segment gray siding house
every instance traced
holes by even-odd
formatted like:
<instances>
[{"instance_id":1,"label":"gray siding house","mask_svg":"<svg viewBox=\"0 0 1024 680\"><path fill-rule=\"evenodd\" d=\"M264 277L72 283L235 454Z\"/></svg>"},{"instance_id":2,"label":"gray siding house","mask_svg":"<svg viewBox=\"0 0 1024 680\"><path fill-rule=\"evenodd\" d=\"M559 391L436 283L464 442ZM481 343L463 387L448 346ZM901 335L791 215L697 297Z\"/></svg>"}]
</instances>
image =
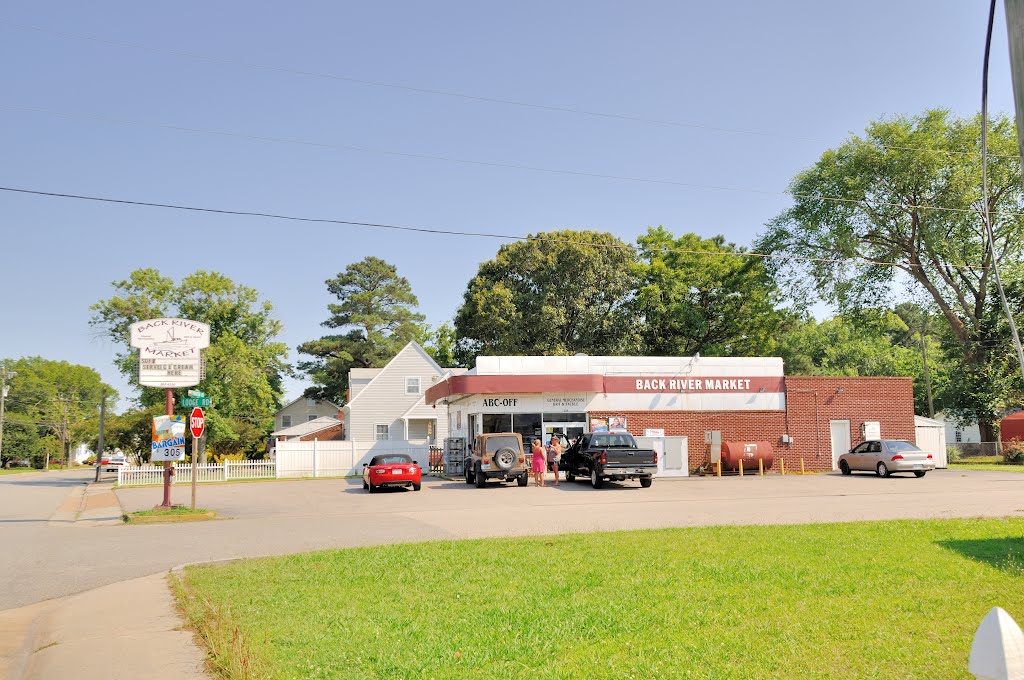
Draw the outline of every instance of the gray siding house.
<instances>
[{"instance_id":1,"label":"gray siding house","mask_svg":"<svg viewBox=\"0 0 1024 680\"><path fill-rule=\"evenodd\" d=\"M448 435L448 408L439 404L436 408L424 404L424 393L428 388L452 373L461 373L466 369L449 369L440 367L419 344L410 341L383 369L352 369L349 374L350 399L343 409L345 439L358 442L391 441L407 441L411 443L437 445Z\"/></svg>"},{"instance_id":2,"label":"gray siding house","mask_svg":"<svg viewBox=\"0 0 1024 680\"><path fill-rule=\"evenodd\" d=\"M284 406L274 414L274 431L284 430L322 417L327 417L340 420L342 417L341 408L331 402L299 397Z\"/></svg>"}]
</instances>

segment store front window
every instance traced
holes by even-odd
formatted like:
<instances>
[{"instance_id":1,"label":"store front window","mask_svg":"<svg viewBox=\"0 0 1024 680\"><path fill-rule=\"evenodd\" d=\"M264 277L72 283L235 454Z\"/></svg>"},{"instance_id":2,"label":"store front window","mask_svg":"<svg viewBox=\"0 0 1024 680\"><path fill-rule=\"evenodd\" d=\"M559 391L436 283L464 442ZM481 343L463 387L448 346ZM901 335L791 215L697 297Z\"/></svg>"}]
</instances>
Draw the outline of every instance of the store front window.
<instances>
[{"instance_id":1,"label":"store front window","mask_svg":"<svg viewBox=\"0 0 1024 680\"><path fill-rule=\"evenodd\" d=\"M482 414L482 430L483 434L506 432L512 431L512 418L510 414Z\"/></svg>"},{"instance_id":2,"label":"store front window","mask_svg":"<svg viewBox=\"0 0 1024 680\"><path fill-rule=\"evenodd\" d=\"M533 438L542 436L542 429L543 421L540 413L517 413L513 415L513 431L517 432L523 437L524 446L532 443Z\"/></svg>"},{"instance_id":3,"label":"store front window","mask_svg":"<svg viewBox=\"0 0 1024 680\"><path fill-rule=\"evenodd\" d=\"M546 445L552 434L561 435L571 442L577 437L587 431L587 413L485 413L479 415L483 433L516 432L522 436L525 446L529 446L533 438L540 437Z\"/></svg>"}]
</instances>

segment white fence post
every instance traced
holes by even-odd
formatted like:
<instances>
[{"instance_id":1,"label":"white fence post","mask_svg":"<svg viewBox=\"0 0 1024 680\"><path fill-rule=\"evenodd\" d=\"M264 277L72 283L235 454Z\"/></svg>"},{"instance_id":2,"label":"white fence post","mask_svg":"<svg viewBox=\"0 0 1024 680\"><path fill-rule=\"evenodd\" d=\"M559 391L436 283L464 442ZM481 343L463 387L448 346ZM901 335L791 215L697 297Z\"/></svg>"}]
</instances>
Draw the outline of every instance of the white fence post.
<instances>
[{"instance_id":1,"label":"white fence post","mask_svg":"<svg viewBox=\"0 0 1024 680\"><path fill-rule=\"evenodd\" d=\"M229 472L230 460L226 458L223 463L224 469L224 481L228 481L230 478Z\"/></svg>"},{"instance_id":2,"label":"white fence post","mask_svg":"<svg viewBox=\"0 0 1024 680\"><path fill-rule=\"evenodd\" d=\"M315 479L318 475L317 447L318 440L315 437L313 441L312 454L312 475Z\"/></svg>"},{"instance_id":3,"label":"white fence post","mask_svg":"<svg viewBox=\"0 0 1024 680\"><path fill-rule=\"evenodd\" d=\"M122 485L122 467L118 465L117 470L117 485L120 486ZM99 461L97 461L97 464L99 464Z\"/></svg>"}]
</instances>

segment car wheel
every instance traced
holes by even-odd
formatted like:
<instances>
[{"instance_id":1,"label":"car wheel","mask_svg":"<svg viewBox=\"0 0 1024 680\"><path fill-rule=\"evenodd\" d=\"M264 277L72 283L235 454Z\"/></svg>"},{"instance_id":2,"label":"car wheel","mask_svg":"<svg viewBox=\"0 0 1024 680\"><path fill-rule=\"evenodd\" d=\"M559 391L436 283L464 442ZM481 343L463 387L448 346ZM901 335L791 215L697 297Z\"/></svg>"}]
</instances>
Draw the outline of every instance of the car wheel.
<instances>
[{"instance_id":1,"label":"car wheel","mask_svg":"<svg viewBox=\"0 0 1024 680\"><path fill-rule=\"evenodd\" d=\"M368 485L366 481L364 480L362 484L364 490L368 489Z\"/></svg>"},{"instance_id":2,"label":"car wheel","mask_svg":"<svg viewBox=\"0 0 1024 680\"><path fill-rule=\"evenodd\" d=\"M842 460L839 465L841 473L844 475L850 475L852 471L851 470L846 460Z\"/></svg>"},{"instance_id":3,"label":"car wheel","mask_svg":"<svg viewBox=\"0 0 1024 680\"><path fill-rule=\"evenodd\" d=\"M474 482L474 476L472 470L467 466L465 473L465 480L467 484L472 485Z\"/></svg>"},{"instance_id":4,"label":"car wheel","mask_svg":"<svg viewBox=\"0 0 1024 680\"><path fill-rule=\"evenodd\" d=\"M474 479L476 488L480 489L485 487L486 483L486 478L479 469L474 471Z\"/></svg>"},{"instance_id":5,"label":"car wheel","mask_svg":"<svg viewBox=\"0 0 1024 680\"><path fill-rule=\"evenodd\" d=\"M641 477L639 481L642 488L647 488L651 487L653 482L653 478L647 477Z\"/></svg>"},{"instance_id":6,"label":"car wheel","mask_svg":"<svg viewBox=\"0 0 1024 680\"><path fill-rule=\"evenodd\" d=\"M574 482L576 478L575 474L571 472L566 472L565 475L565 480L570 483Z\"/></svg>"},{"instance_id":7,"label":"car wheel","mask_svg":"<svg viewBox=\"0 0 1024 680\"><path fill-rule=\"evenodd\" d=\"M597 474L596 470L591 469L591 484L594 489L599 489L603 486L604 480Z\"/></svg>"},{"instance_id":8,"label":"car wheel","mask_svg":"<svg viewBox=\"0 0 1024 680\"><path fill-rule=\"evenodd\" d=\"M414 483L412 488L413 488L414 491L418 491L421 490L421 483Z\"/></svg>"},{"instance_id":9,"label":"car wheel","mask_svg":"<svg viewBox=\"0 0 1024 680\"><path fill-rule=\"evenodd\" d=\"M517 480L518 486L522 487L526 487L528 484L528 476L525 474L518 476Z\"/></svg>"},{"instance_id":10,"label":"car wheel","mask_svg":"<svg viewBox=\"0 0 1024 680\"><path fill-rule=\"evenodd\" d=\"M369 493L373 494L377 491L377 487L371 483L367 486Z\"/></svg>"},{"instance_id":11,"label":"car wheel","mask_svg":"<svg viewBox=\"0 0 1024 680\"><path fill-rule=\"evenodd\" d=\"M922 471L918 470L920 471L914 471L915 476L919 478L925 477L926 471Z\"/></svg>"},{"instance_id":12,"label":"car wheel","mask_svg":"<svg viewBox=\"0 0 1024 680\"><path fill-rule=\"evenodd\" d=\"M884 478L889 476L889 472L884 462L880 461L876 467L876 472L878 476Z\"/></svg>"}]
</instances>

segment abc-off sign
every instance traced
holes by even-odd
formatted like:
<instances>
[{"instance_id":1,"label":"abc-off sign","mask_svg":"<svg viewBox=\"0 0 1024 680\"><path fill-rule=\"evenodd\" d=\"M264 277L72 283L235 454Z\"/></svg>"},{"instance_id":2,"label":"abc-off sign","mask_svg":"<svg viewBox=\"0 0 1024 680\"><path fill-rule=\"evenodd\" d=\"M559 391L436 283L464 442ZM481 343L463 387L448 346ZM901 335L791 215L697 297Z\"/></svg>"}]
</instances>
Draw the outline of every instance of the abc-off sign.
<instances>
[{"instance_id":1,"label":"abc-off sign","mask_svg":"<svg viewBox=\"0 0 1024 680\"><path fill-rule=\"evenodd\" d=\"M203 410L198 407L194 407L191 412L189 419L189 428L191 433L194 438L198 439L203 436L205 429L205 418Z\"/></svg>"}]
</instances>

